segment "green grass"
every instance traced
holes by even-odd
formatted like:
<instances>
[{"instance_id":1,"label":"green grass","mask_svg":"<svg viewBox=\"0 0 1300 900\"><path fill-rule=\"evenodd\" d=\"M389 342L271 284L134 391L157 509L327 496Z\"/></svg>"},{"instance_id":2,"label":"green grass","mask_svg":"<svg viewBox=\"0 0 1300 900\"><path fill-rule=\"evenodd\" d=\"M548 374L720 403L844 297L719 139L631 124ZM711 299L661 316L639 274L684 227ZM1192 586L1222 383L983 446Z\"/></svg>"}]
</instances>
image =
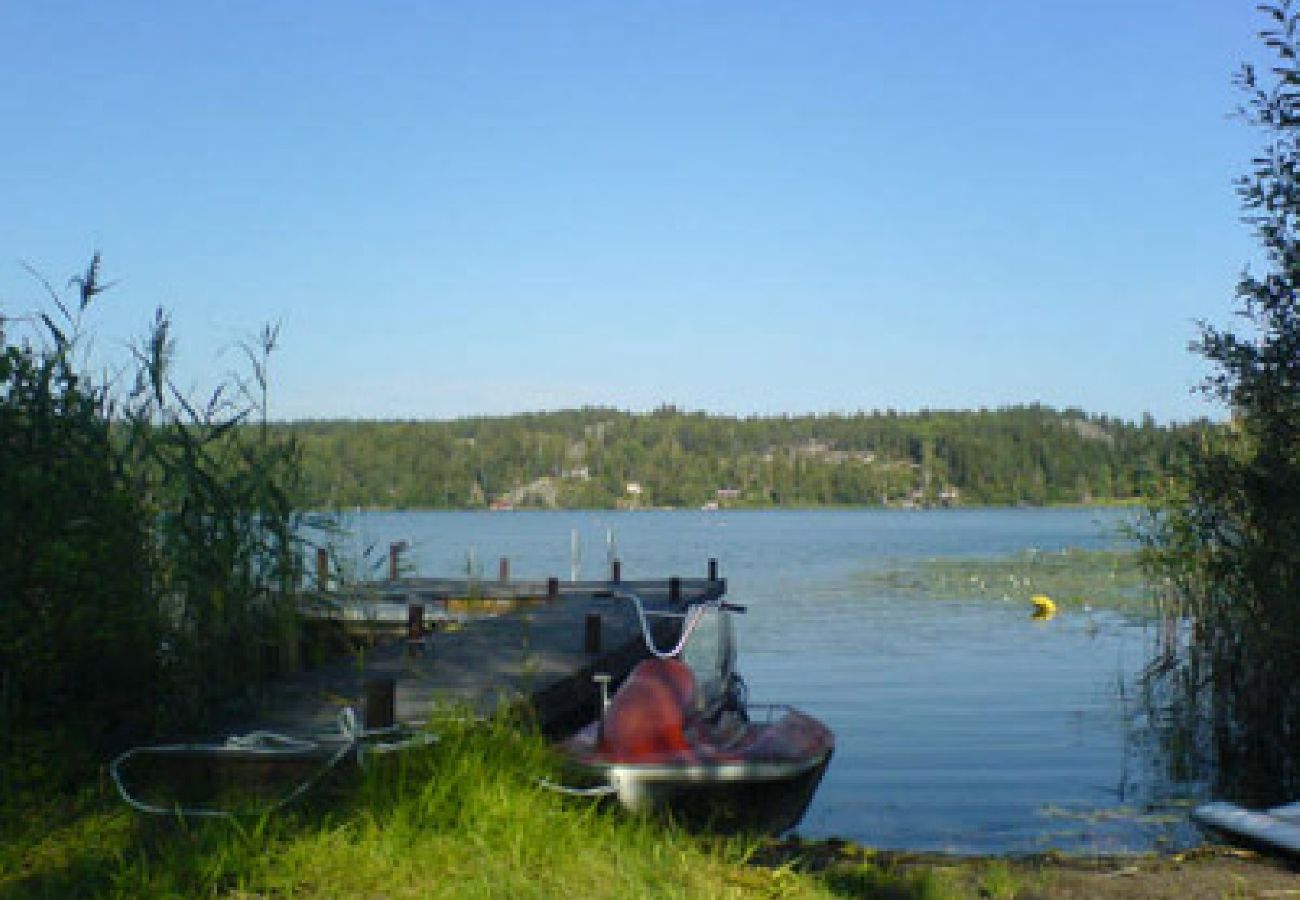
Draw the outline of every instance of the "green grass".
<instances>
[{"instance_id":1,"label":"green grass","mask_svg":"<svg viewBox=\"0 0 1300 900\"><path fill-rule=\"evenodd\" d=\"M875 898L879 900L956 900L960 898L1134 897L1108 872L1134 868L1134 861L964 858L879 851L844 841L764 841L693 834L660 819L630 816L608 804L560 796L537 788L538 775L559 776L560 765L543 740L502 720L476 726L450 717L435 724L440 743L386 759L360 776L353 768L314 792L308 804L260 820L188 822L133 814L102 784L89 786L81 794L0 810L0 898L125 897L320 897L589 898ZM1169 863L1154 857L1140 861L1146 873L1168 870L1169 884L1178 884L1181 855ZM1219 882L1234 876L1234 860L1221 872L1210 862L1202 871Z\"/></svg>"},{"instance_id":2,"label":"green grass","mask_svg":"<svg viewBox=\"0 0 1300 900\"><path fill-rule=\"evenodd\" d=\"M1033 595L1045 594L1059 606L1106 608L1137 612L1151 611L1150 593L1135 551L1097 551L1072 548L1057 552L1027 551L1010 556L991 558L938 558L905 563L884 571L868 573L862 577L872 589L921 595L941 599L983 599L1028 602Z\"/></svg>"},{"instance_id":3,"label":"green grass","mask_svg":"<svg viewBox=\"0 0 1300 900\"><path fill-rule=\"evenodd\" d=\"M751 865L758 841L693 834L661 819L631 816L607 803L566 797L538 788L537 776L560 777L557 760L541 739L503 722L474 725L450 718L435 725L442 739L434 746L387 757L362 776L344 771L305 806L254 821L186 821L141 816L130 811L102 783L73 799L53 799L6 816L0 832L0 897L106 896L111 897L516 897L629 898L654 897L820 898L837 896L944 897L931 877L843 865L815 874L799 872L797 865Z\"/></svg>"}]
</instances>

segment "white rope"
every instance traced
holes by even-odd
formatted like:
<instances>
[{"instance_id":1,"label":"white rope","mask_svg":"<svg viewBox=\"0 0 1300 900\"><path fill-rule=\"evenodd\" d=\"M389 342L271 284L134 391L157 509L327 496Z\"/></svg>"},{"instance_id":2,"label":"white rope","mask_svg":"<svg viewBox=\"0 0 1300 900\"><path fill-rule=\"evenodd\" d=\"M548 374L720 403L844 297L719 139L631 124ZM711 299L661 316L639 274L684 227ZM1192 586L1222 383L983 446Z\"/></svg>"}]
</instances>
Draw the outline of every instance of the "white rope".
<instances>
[{"instance_id":1,"label":"white rope","mask_svg":"<svg viewBox=\"0 0 1300 900\"><path fill-rule=\"evenodd\" d=\"M669 650L660 650L649 628L643 602L637 594L630 592L616 592L614 596L632 601L637 614L645 645L651 654L659 659L673 658L679 655L710 606L717 606L716 601L694 605L686 615L681 635L675 646Z\"/></svg>"},{"instance_id":2,"label":"white rope","mask_svg":"<svg viewBox=\"0 0 1300 900\"><path fill-rule=\"evenodd\" d=\"M296 752L309 752L319 745L315 742L266 731L257 731L242 735L229 736L226 740L222 748L242 751L246 753L272 755Z\"/></svg>"},{"instance_id":3,"label":"white rope","mask_svg":"<svg viewBox=\"0 0 1300 900\"><path fill-rule=\"evenodd\" d=\"M399 724L371 729L356 729L355 714L351 707L345 707L340 714L340 728L347 733L354 733L358 765L363 771L366 767L366 759L368 755L382 755L406 749L415 746L428 746L438 741L438 735L428 731L419 731L408 737L393 741L372 742L365 739L383 735L398 735L405 731L405 727Z\"/></svg>"},{"instance_id":4,"label":"white rope","mask_svg":"<svg viewBox=\"0 0 1300 900\"><path fill-rule=\"evenodd\" d=\"M608 784L585 788L576 788L555 783L543 777L536 780L539 786L551 791L569 796L586 797L599 797L606 796L616 793L618 789L612 785Z\"/></svg>"}]
</instances>

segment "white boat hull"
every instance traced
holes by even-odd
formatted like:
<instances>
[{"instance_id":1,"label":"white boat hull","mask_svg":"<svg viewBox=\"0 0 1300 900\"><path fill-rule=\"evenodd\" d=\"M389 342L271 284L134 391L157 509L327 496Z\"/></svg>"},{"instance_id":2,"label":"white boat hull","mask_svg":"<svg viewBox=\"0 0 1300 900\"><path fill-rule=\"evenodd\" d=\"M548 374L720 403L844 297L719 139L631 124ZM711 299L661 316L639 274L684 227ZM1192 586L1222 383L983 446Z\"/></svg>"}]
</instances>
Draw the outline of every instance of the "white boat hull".
<instances>
[{"instance_id":1,"label":"white boat hull","mask_svg":"<svg viewBox=\"0 0 1300 900\"><path fill-rule=\"evenodd\" d=\"M1197 807L1191 817L1200 824L1230 836L1291 854L1300 854L1300 802L1261 811L1251 811L1228 802L1213 802Z\"/></svg>"},{"instance_id":2,"label":"white boat hull","mask_svg":"<svg viewBox=\"0 0 1300 900\"><path fill-rule=\"evenodd\" d=\"M686 820L721 830L759 831L778 834L796 826L802 818L827 768L831 755L829 751L815 759L796 763L786 762L741 763L660 766L655 765L613 764L590 767L588 773L602 778L613 787L621 804L632 811L667 809Z\"/></svg>"}]
</instances>

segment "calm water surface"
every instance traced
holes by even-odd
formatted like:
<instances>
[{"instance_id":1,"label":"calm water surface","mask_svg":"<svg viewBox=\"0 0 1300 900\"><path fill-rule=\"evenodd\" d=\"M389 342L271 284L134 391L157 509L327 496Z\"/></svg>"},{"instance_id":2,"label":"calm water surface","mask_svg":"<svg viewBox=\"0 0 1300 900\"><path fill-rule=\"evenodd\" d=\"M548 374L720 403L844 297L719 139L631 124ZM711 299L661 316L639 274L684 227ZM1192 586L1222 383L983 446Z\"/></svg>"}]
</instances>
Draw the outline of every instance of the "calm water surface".
<instances>
[{"instance_id":1,"label":"calm water surface","mask_svg":"<svg viewBox=\"0 0 1300 900\"><path fill-rule=\"evenodd\" d=\"M1146 624L1109 611L1069 611L1048 622L1031 621L1025 601L937 600L882 586L878 573L936 557L999 557L1023 551L1119 547L1118 510L993 510L889 511L366 513L357 519L358 542L411 541L411 561L421 574L463 574L469 564L494 577L497 557L510 556L515 577L571 576L575 532L580 577L604 577L611 533L627 579L704 574L707 558L718 557L732 599L750 606L738 622L741 667L756 702L791 703L824 719L837 732L837 754L800 831L808 837L840 836L882 847L980 852L1016 852L1048 849L1120 851L1193 843L1198 837L1186 820L1186 800L1196 794L1195 785L1171 785L1161 777L1132 697L1134 677L1146 658L1151 638Z\"/></svg>"}]
</instances>

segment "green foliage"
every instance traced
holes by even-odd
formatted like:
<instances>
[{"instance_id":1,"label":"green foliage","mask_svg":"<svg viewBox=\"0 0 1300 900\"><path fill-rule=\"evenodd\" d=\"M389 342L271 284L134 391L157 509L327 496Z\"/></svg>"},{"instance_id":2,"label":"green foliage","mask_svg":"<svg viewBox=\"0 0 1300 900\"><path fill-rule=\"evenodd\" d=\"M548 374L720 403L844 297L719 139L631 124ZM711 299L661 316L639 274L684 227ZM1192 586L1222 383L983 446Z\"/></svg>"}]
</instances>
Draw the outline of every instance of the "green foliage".
<instances>
[{"instance_id":1,"label":"green foliage","mask_svg":"<svg viewBox=\"0 0 1300 900\"><path fill-rule=\"evenodd\" d=\"M49 342L44 351L10 343L1 331L0 380L0 648L0 759L24 761L21 766L0 765L0 798L26 784L57 785L105 745L144 731L152 721L161 620L148 592L149 551L144 508L122 477L112 445L106 392L76 371L76 321L92 295L97 265L91 265L77 315L64 311L63 329L46 316ZM62 761L49 751L64 748L81 758Z\"/></svg>"},{"instance_id":2,"label":"green foliage","mask_svg":"<svg viewBox=\"0 0 1300 900\"><path fill-rule=\"evenodd\" d=\"M252 685L297 653L297 635L292 606L300 575L296 504L298 452L292 441L271 433L265 418L266 359L275 344L272 330L250 352L251 380L226 383L200 408L171 386L166 371L173 347L167 319L161 312L137 353L134 389L115 399L112 385L93 379L80 363L82 313L104 288L97 254L84 274L72 280L77 302L68 303L43 280L51 310L28 320L22 343L0 330L0 647L0 801L20 801L34 787L48 791L75 779L112 749L160 730L194 727L221 701Z\"/></svg>"},{"instance_id":3,"label":"green foliage","mask_svg":"<svg viewBox=\"0 0 1300 900\"><path fill-rule=\"evenodd\" d=\"M1201 740L1179 739L1216 760L1225 791L1291 795L1300 785L1300 299L1300 64L1300 20L1290 0L1261 7L1270 24L1260 35L1271 59L1263 72L1246 65L1238 80L1246 98L1242 116L1265 135L1265 146L1238 185L1246 215L1264 251L1265 273L1243 275L1236 292L1246 331L1238 333L1205 325L1196 349L1215 366L1204 390L1232 409L1232 428L1202 436L1169 479L1147 530L1148 561L1167 586L1174 608L1197 623L1188 653L1162 661L1160 686L1171 691L1183 709L1204 712Z\"/></svg>"},{"instance_id":4,"label":"green foliage","mask_svg":"<svg viewBox=\"0 0 1300 900\"><path fill-rule=\"evenodd\" d=\"M318 509L352 506L472 508L505 499L516 505L610 508L622 504L697 507L711 501L727 506L897 505L948 502L1013 504L1084 503L1135 499L1148 489L1183 438L1211 430L1207 424L1161 429L1149 420L1137 424L1034 405L989 411L897 413L736 418L684 412L669 406L644 415L599 408L442 422L301 422L274 426L302 442L306 501ZM637 498L625 492L628 482L639 482L644 492Z\"/></svg>"}]
</instances>

